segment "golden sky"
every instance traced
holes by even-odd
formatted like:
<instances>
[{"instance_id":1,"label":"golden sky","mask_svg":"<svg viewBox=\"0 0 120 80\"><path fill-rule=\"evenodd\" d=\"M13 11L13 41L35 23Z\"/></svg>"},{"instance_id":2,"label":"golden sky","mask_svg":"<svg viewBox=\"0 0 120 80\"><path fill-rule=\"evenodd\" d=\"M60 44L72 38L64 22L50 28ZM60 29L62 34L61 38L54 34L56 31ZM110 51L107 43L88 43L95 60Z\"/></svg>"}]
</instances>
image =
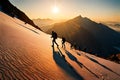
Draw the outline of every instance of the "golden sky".
<instances>
[{"instance_id":1,"label":"golden sky","mask_svg":"<svg viewBox=\"0 0 120 80\"><path fill-rule=\"evenodd\" d=\"M10 2L14 4L17 7L24 12L32 19L40 18L44 18L59 19L57 20L62 19L70 19L75 17L79 15L84 16L82 17L87 17L91 19L99 22L100 21L115 21L120 22L120 0L10 0Z\"/></svg>"}]
</instances>

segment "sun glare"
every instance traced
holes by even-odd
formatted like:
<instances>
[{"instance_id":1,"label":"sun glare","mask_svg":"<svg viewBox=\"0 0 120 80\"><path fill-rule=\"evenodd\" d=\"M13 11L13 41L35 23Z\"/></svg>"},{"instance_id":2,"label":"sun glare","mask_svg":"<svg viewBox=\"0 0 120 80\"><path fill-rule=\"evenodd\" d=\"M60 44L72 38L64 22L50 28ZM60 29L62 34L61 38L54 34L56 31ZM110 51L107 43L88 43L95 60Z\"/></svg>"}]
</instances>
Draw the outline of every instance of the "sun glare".
<instances>
[{"instance_id":1,"label":"sun glare","mask_svg":"<svg viewBox=\"0 0 120 80\"><path fill-rule=\"evenodd\" d=\"M59 8L56 6L54 6L52 12L56 14L57 13L59 12Z\"/></svg>"}]
</instances>

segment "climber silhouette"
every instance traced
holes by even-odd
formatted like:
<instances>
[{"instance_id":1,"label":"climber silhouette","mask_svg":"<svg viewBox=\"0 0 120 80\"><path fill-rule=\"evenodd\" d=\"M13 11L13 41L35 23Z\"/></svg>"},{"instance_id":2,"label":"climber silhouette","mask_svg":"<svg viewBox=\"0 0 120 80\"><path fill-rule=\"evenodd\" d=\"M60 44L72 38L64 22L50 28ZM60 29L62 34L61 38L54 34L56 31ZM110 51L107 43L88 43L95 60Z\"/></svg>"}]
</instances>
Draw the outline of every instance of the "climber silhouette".
<instances>
[{"instance_id":1,"label":"climber silhouette","mask_svg":"<svg viewBox=\"0 0 120 80\"><path fill-rule=\"evenodd\" d=\"M52 43L52 47L54 47L54 42L57 46L58 47L59 46L56 41L57 37L58 37L56 32L52 31L52 35L51 38L53 38Z\"/></svg>"},{"instance_id":2,"label":"climber silhouette","mask_svg":"<svg viewBox=\"0 0 120 80\"><path fill-rule=\"evenodd\" d=\"M66 40L63 36L62 38L62 48L65 48L65 44Z\"/></svg>"}]
</instances>

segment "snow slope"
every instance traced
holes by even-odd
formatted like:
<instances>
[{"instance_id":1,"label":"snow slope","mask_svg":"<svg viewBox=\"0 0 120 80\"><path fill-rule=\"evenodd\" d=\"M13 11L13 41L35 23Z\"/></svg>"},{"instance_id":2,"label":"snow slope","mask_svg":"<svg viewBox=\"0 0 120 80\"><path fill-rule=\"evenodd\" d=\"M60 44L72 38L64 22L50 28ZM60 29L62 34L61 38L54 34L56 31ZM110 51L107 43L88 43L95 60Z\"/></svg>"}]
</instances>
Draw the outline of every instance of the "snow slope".
<instances>
[{"instance_id":1,"label":"snow slope","mask_svg":"<svg viewBox=\"0 0 120 80\"><path fill-rule=\"evenodd\" d=\"M0 13L0 80L14 80L12 79L21 80L120 80L120 65L110 61L103 59L100 58L90 54L82 52L83 51L72 50L68 47L70 47L69 43L66 43L66 49L62 49L61 46L61 39L56 40L58 41L59 47L56 47L56 45L53 49L51 46L51 36L40 31L36 29L28 24L23 24L25 23L15 18L12 18L1 12Z\"/></svg>"}]
</instances>

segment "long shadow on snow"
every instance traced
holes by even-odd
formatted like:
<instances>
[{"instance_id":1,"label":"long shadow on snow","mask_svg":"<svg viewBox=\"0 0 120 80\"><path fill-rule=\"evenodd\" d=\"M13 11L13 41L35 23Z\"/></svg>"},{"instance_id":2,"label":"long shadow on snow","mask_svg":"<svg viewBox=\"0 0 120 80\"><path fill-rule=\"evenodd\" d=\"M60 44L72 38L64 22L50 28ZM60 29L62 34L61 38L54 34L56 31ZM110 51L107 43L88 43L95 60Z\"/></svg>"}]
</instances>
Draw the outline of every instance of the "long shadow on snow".
<instances>
[{"instance_id":1,"label":"long shadow on snow","mask_svg":"<svg viewBox=\"0 0 120 80\"><path fill-rule=\"evenodd\" d=\"M38 32L29 28L28 28L25 26L14 21L14 22L23 27L37 34L40 34Z\"/></svg>"},{"instance_id":2,"label":"long shadow on snow","mask_svg":"<svg viewBox=\"0 0 120 80\"><path fill-rule=\"evenodd\" d=\"M99 78L96 74L86 67L85 65L78 61L76 57L66 50L65 51L65 52L69 58L73 61L74 61L82 68L83 67L89 71L91 73L97 78Z\"/></svg>"},{"instance_id":3,"label":"long shadow on snow","mask_svg":"<svg viewBox=\"0 0 120 80\"><path fill-rule=\"evenodd\" d=\"M92 61L98 64L104 68L114 73L119 76L120 76L120 74L117 73L112 70L106 66L100 63L96 60L86 55L87 58Z\"/></svg>"},{"instance_id":4,"label":"long shadow on snow","mask_svg":"<svg viewBox=\"0 0 120 80\"><path fill-rule=\"evenodd\" d=\"M53 46L53 58L57 65L61 68L68 74L77 80L83 80L83 79L76 71L70 64L71 63L67 62L68 61L64 58L66 57L64 56L58 46L58 50L60 51L55 51Z\"/></svg>"}]
</instances>

